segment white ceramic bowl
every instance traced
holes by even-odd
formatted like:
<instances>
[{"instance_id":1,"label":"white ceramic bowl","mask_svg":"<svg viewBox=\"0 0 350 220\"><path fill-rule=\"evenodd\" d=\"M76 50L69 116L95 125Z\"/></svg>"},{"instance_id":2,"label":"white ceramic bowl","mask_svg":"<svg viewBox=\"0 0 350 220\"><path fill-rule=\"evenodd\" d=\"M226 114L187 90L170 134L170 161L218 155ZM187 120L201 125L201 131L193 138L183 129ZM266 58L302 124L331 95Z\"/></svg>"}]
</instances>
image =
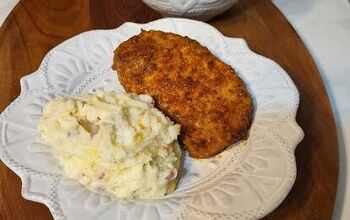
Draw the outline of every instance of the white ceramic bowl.
<instances>
[{"instance_id":1,"label":"white ceramic bowl","mask_svg":"<svg viewBox=\"0 0 350 220\"><path fill-rule=\"evenodd\" d=\"M181 17L190 18L198 20L205 21L210 19L217 15L221 14L235 4L239 0L143 0L148 6L157 11L166 17Z\"/></svg>"}]
</instances>

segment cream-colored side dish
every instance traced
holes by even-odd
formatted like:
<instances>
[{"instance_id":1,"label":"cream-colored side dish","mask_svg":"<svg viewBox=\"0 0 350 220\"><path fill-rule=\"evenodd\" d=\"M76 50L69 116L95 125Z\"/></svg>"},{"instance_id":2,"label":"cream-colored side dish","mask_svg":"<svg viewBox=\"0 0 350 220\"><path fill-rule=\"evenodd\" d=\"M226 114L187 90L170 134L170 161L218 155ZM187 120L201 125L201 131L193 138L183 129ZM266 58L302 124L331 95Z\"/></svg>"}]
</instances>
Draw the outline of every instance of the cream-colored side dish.
<instances>
[{"instance_id":1,"label":"cream-colored side dish","mask_svg":"<svg viewBox=\"0 0 350 220\"><path fill-rule=\"evenodd\" d=\"M120 198L157 198L175 190L181 152L177 141L177 137L180 131L180 126L175 124L160 111L155 108L153 99L148 95L125 94L119 94L115 92L107 92L99 90L94 94L86 94L70 98L58 97L48 103L43 110L43 115L38 125L38 129L44 139L53 149L68 176L77 180L86 187L91 190L104 192Z\"/></svg>"}]
</instances>

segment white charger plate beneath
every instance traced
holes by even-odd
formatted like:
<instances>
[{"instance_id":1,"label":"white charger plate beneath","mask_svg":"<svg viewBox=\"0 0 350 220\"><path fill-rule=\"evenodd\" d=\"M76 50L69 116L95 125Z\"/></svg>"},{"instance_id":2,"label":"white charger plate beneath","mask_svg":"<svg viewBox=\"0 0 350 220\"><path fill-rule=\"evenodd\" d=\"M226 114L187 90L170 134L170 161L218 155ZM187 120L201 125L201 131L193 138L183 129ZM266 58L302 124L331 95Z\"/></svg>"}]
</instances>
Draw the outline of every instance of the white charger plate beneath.
<instances>
[{"instance_id":1,"label":"white charger plate beneath","mask_svg":"<svg viewBox=\"0 0 350 220\"><path fill-rule=\"evenodd\" d=\"M250 51L244 40L226 37L208 24L192 20L176 18L167 18L144 24L126 23L116 29L110 30L99 30L86 32L69 39L53 49L48 53L37 71L21 79L21 95L7 107L0 117L0 157L6 165L22 178L22 194L24 198L43 203L48 206L55 219L107 220L112 219L130 220L185 219L191 220L200 219L257 219L263 217L277 207L289 192L296 178L296 169L294 153L295 147L303 139L303 132L295 121L299 100L298 91L286 72L274 62ZM208 47L210 51L235 69L247 85L254 99L255 114L248 141L235 144L213 158L202 160L195 160L185 155L183 175L175 192L157 200L127 200L113 199L105 195L90 192L73 180L67 178L50 148L41 140L36 128L42 109L46 102L59 95L67 96L92 91L97 88L125 92L111 67L113 60L113 51L122 42L139 33L141 28L146 30L153 29L172 32L195 39L203 45Z\"/></svg>"}]
</instances>

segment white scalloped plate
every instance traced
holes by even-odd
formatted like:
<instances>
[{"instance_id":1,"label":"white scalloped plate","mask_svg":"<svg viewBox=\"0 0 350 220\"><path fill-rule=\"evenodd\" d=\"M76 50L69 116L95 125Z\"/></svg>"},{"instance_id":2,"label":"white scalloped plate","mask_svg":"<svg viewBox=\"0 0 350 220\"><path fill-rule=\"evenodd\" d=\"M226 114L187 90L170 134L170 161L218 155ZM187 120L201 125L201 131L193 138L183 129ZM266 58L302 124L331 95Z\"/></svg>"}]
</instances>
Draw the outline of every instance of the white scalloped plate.
<instances>
[{"instance_id":1,"label":"white scalloped plate","mask_svg":"<svg viewBox=\"0 0 350 220\"><path fill-rule=\"evenodd\" d=\"M85 32L70 39L56 47L48 53L37 71L21 79L21 94L1 115L0 124L1 143L0 154L2 161L22 179L22 194L24 198L43 203L48 206L55 219L75 219L94 220L116 219L129 220L186 219L190 220L201 219L255 219L263 217L277 207L289 192L295 180L296 172L294 149L303 137L303 132L295 121L299 100L298 91L286 72L274 62L250 51L244 40L225 37L212 27L205 23L184 19L173 19L167 18L144 24L126 23L114 30L100 30ZM236 144L215 157L204 160L192 160L186 155L184 167L185 171L175 192L158 200L137 200L131 201L114 199L88 191L74 181L66 178L50 149L41 139L36 129L43 105L57 95L71 95L89 91L102 87L108 90L124 91L111 68L114 49L122 42L134 35L139 33L141 28L162 30L188 36L206 46L218 57L235 68L247 85L254 99L255 105L255 115L248 140L243 143Z\"/></svg>"}]
</instances>

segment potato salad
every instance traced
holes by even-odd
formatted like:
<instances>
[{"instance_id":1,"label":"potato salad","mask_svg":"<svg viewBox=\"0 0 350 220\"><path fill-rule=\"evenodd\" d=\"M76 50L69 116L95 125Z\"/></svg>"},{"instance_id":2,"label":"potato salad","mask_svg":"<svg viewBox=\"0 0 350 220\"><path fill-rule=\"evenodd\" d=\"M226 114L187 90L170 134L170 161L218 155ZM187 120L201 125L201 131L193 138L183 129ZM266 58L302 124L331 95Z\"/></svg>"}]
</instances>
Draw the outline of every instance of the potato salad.
<instances>
[{"instance_id":1,"label":"potato salad","mask_svg":"<svg viewBox=\"0 0 350 220\"><path fill-rule=\"evenodd\" d=\"M124 94L99 90L93 94L85 94L73 97L58 97L47 103L43 110L43 115L38 125L38 130L44 139L52 148L68 176L77 180L87 188L91 190L107 193L119 198L157 198L175 190L180 162L181 152L177 140L180 130L180 125L174 123L160 111L154 107L154 100L148 95Z\"/></svg>"}]
</instances>

